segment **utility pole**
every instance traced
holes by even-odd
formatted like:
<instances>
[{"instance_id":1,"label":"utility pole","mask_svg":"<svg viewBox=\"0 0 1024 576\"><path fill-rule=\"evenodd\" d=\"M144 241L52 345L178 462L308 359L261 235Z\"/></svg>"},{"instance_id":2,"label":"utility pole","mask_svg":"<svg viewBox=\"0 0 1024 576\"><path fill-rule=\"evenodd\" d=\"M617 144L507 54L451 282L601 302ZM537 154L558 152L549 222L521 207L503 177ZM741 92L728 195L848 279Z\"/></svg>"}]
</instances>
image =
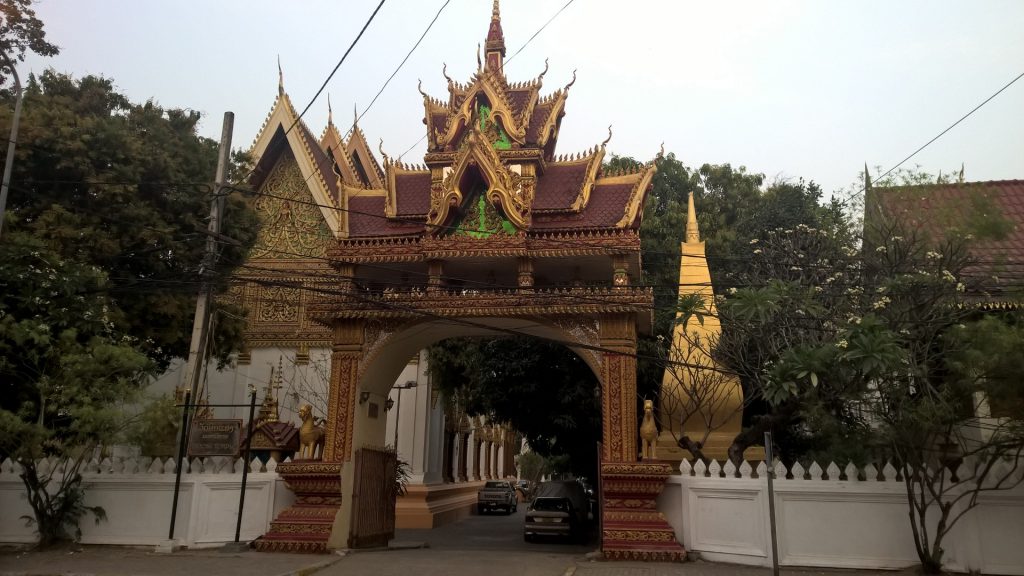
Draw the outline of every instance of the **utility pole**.
<instances>
[{"instance_id":1,"label":"utility pole","mask_svg":"<svg viewBox=\"0 0 1024 576\"><path fill-rule=\"evenodd\" d=\"M199 275L202 283L196 306L188 358L185 375L192 398L197 399L198 388L206 361L206 352L209 335L210 314L213 292L213 283L206 280L211 274L216 263L217 251L217 238L220 234L224 199L221 190L226 184L234 117L233 112L225 112L219 149L214 188L208 230L206 253Z\"/></svg>"},{"instance_id":2,"label":"utility pole","mask_svg":"<svg viewBox=\"0 0 1024 576\"><path fill-rule=\"evenodd\" d=\"M0 233L2 231L9 186L13 164L23 99L23 92L19 77L13 62L8 68L13 77L16 97L8 146L2 182L0 186Z\"/></svg>"}]
</instances>

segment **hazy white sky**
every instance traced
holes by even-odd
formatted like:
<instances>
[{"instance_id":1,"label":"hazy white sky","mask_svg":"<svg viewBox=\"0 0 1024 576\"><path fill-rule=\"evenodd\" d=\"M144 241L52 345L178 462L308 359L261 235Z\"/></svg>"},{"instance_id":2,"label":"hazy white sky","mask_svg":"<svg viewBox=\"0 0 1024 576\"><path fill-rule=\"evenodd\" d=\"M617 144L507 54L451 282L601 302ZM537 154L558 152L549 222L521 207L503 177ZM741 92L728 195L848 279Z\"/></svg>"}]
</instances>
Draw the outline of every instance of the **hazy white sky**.
<instances>
[{"instance_id":1,"label":"hazy white sky","mask_svg":"<svg viewBox=\"0 0 1024 576\"><path fill-rule=\"evenodd\" d=\"M613 123L612 152L649 160L662 142L688 165L726 162L768 175L816 180L829 192L852 184L865 162L888 169L1024 71L1024 0L926 0L762 1L576 0L505 68L510 81L533 79L551 58L543 94L567 83L577 68L578 80L571 90L559 142L559 153L575 153L602 141ZM224 110L236 112L234 148L249 148L269 110L277 91L277 56L281 58L286 88L297 108L305 107L376 5L376 0L218 0L40 0L36 10L62 54L52 59L31 58L22 68L39 72L48 66L77 75L100 74L111 78L134 102L153 98L165 107L195 108L206 115L200 132L217 139ZM427 92L443 99L447 94L441 63L447 62L449 75L462 82L475 70L477 45L486 36L491 0L452 0L433 29L361 123L374 148L381 137L388 155L399 155L424 135L422 98L415 88L419 78ZM967 180L1024 178L1024 83L1022 79L910 162L933 172L966 166ZM329 85L336 124L351 122L353 104L365 107L422 32L444 0L389 0ZM503 26L510 57L564 2L560 0L505 0L502 4ZM317 135L327 121L326 95L304 117ZM403 159L419 163L426 146L422 142Z\"/></svg>"}]
</instances>

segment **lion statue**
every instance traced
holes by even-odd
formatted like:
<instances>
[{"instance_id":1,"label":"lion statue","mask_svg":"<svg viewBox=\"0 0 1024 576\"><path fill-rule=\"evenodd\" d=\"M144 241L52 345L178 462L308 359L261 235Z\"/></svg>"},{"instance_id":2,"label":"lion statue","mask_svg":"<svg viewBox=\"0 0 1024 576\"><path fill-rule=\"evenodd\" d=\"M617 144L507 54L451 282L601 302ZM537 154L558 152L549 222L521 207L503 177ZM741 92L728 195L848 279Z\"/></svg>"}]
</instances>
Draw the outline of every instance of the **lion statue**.
<instances>
[{"instance_id":1,"label":"lion statue","mask_svg":"<svg viewBox=\"0 0 1024 576\"><path fill-rule=\"evenodd\" d=\"M640 430L640 434L642 441L642 459L656 459L656 445L658 433L653 414L653 400L644 400L644 415Z\"/></svg>"},{"instance_id":2,"label":"lion statue","mask_svg":"<svg viewBox=\"0 0 1024 576\"><path fill-rule=\"evenodd\" d=\"M309 404L305 404L300 407L298 414L302 422L299 430L300 446L298 459L318 460L323 458L323 452L325 440L325 434L322 419L315 418L312 413L312 408Z\"/></svg>"}]
</instances>

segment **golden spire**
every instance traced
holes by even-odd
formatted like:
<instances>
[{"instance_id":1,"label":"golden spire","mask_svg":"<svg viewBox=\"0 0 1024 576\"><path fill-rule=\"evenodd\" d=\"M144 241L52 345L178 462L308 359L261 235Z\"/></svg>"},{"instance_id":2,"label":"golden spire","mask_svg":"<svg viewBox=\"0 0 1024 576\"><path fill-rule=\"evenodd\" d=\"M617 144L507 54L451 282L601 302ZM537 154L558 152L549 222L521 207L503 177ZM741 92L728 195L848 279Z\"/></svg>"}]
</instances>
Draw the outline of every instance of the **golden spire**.
<instances>
[{"instance_id":1,"label":"golden spire","mask_svg":"<svg viewBox=\"0 0 1024 576\"><path fill-rule=\"evenodd\" d=\"M499 1L494 0L492 10L492 17L489 26L485 44L486 60L487 68L500 73L502 72L503 62L506 52L505 43L501 23Z\"/></svg>"},{"instance_id":2,"label":"golden spire","mask_svg":"<svg viewBox=\"0 0 1024 576\"><path fill-rule=\"evenodd\" d=\"M700 238L694 202L693 192L691 191L688 196L688 209L685 240L686 243L700 243Z\"/></svg>"},{"instance_id":3,"label":"golden spire","mask_svg":"<svg viewBox=\"0 0 1024 576\"><path fill-rule=\"evenodd\" d=\"M333 116L331 102L330 97L330 93L328 93L327 97L328 117L327 122L328 126L333 125Z\"/></svg>"}]
</instances>

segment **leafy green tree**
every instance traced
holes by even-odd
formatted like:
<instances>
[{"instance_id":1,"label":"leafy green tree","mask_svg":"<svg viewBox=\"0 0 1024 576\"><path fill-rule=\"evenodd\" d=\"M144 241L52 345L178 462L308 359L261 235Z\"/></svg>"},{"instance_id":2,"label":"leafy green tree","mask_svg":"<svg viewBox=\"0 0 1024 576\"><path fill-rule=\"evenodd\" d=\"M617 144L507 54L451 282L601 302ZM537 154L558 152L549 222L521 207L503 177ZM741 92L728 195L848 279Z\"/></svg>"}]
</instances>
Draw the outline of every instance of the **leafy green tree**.
<instances>
[{"instance_id":1,"label":"leafy green tree","mask_svg":"<svg viewBox=\"0 0 1024 576\"><path fill-rule=\"evenodd\" d=\"M567 456L572 471L579 476L595 477L597 446L601 436L600 391L593 372L580 358L562 345L526 337L494 339L458 338L445 340L430 349L430 367L433 382L438 383L445 396L457 397L469 416L482 415L495 422L507 422L526 438L532 450L543 457Z\"/></svg>"},{"instance_id":2,"label":"leafy green tree","mask_svg":"<svg viewBox=\"0 0 1024 576\"><path fill-rule=\"evenodd\" d=\"M0 246L0 433L0 457L13 459L20 465L41 546L77 536L79 519L90 511L100 520L104 511L84 505L80 471L82 464L93 456L98 445L115 435L125 425L121 405L131 400L153 371L155 365L137 348L135 339L117 329L120 312L109 296L106 274L94 266L65 260L43 242L24 232L8 232Z\"/></svg>"},{"instance_id":3,"label":"leafy green tree","mask_svg":"<svg viewBox=\"0 0 1024 576\"><path fill-rule=\"evenodd\" d=\"M79 79L50 71L28 79L4 235L0 240L3 326L0 335L0 417L3 421L1 453L19 461L42 544L75 535L73 528L87 510L82 501L80 467L101 444L113 441L128 419L121 408L150 374L186 354L201 268L207 281L223 281L242 259L256 237L256 219L250 207L238 195L227 196L224 234L235 240L223 244L213 271L204 268L207 224L217 144L196 134L197 112L162 109L154 103L134 104L113 89L111 80L90 76ZM242 310L218 318L214 349L222 360L241 343ZM6 108L0 106L0 132L7 130L12 117Z\"/></svg>"},{"instance_id":4,"label":"leafy green tree","mask_svg":"<svg viewBox=\"0 0 1024 576\"><path fill-rule=\"evenodd\" d=\"M30 78L26 92L8 212L12 213L11 229L27 231L45 240L64 258L95 266L107 272L109 288L116 296L118 330L135 336L145 353L163 368L171 358L186 356L198 285L198 274L204 259L212 177L215 171L217 142L197 136L198 112L161 108L152 101L136 105L114 90L112 80L91 76L77 79L48 70L37 78ZM224 279L242 260L255 238L256 222L253 210L235 193L227 197L223 233L239 243L223 243L216 269ZM239 311L218 318L216 350L223 358L240 346ZM4 107L0 112L0 133L8 128L11 117Z\"/></svg>"},{"instance_id":5,"label":"leafy green tree","mask_svg":"<svg viewBox=\"0 0 1024 576\"><path fill-rule=\"evenodd\" d=\"M16 73L15 69L17 62L23 62L28 51L43 56L55 56L59 51L58 47L46 41L42 23L36 16L32 5L34 0L0 0L0 84L5 83L7 75Z\"/></svg>"},{"instance_id":6,"label":"leafy green tree","mask_svg":"<svg viewBox=\"0 0 1024 576\"><path fill-rule=\"evenodd\" d=\"M847 307L837 314L821 309L814 314L824 329L819 337L794 339L764 376L765 396L776 407L801 397L801 415L831 411L821 389L838 388L849 392L867 442L895 464L906 485L912 530L919 559L927 573L941 573L944 540L957 521L977 505L979 493L1018 486L1024 450L1024 419L1015 407L1024 404L1024 388L1019 377L1022 367L1018 352L1024 344L1024 332L1020 312L987 312L976 303L989 285L988 264L972 256L972 244L1000 239L1008 224L981 198L958 202L956 219L947 222L940 211L918 217L917 211L902 212L898 206L913 207L928 188L917 187L882 191L888 197L885 211L869 201L860 276L850 286Z\"/></svg>"}]
</instances>

